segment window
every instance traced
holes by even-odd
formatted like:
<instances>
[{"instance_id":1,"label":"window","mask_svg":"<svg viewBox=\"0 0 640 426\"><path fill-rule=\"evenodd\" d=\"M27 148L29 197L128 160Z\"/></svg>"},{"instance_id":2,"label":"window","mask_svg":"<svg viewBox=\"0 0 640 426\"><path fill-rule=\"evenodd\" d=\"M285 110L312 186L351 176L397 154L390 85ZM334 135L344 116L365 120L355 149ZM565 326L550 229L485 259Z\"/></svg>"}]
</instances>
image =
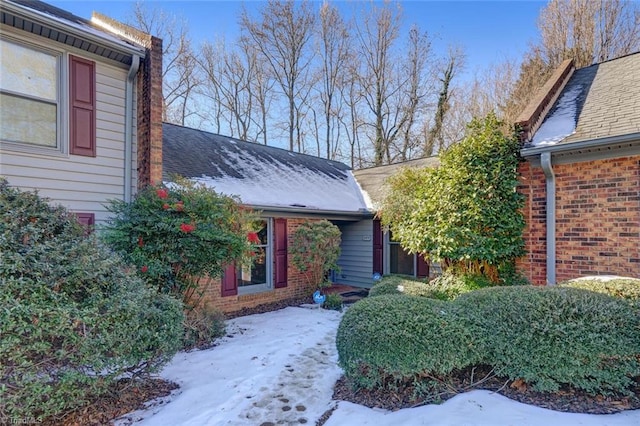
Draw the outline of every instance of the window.
<instances>
[{"instance_id":1,"label":"window","mask_svg":"<svg viewBox=\"0 0 640 426\"><path fill-rule=\"evenodd\" d=\"M254 229L258 236L260 243L256 244L254 261L251 265L247 265L240 268L238 272L238 294L244 294L251 293L272 288L272 275L271 271L272 259L272 252L271 219L261 219L254 222Z\"/></svg>"},{"instance_id":2,"label":"window","mask_svg":"<svg viewBox=\"0 0 640 426\"><path fill-rule=\"evenodd\" d=\"M75 155L96 157L96 62L68 54L68 68L62 61L63 53L54 51L5 38L0 38L0 142L7 143L17 150L49 149L49 154L54 150ZM63 94L60 75L68 74L68 94L66 88Z\"/></svg>"},{"instance_id":3,"label":"window","mask_svg":"<svg viewBox=\"0 0 640 426\"><path fill-rule=\"evenodd\" d=\"M393 236L390 230L386 234L386 259L388 268L384 268L391 274L400 274L413 276L422 278L422 277L429 277L429 264L422 255L412 254L407 253L398 241L394 240Z\"/></svg>"},{"instance_id":4,"label":"window","mask_svg":"<svg viewBox=\"0 0 640 426\"><path fill-rule=\"evenodd\" d=\"M0 140L51 148L59 148L59 80L60 55L13 42L6 39L0 39Z\"/></svg>"},{"instance_id":5,"label":"window","mask_svg":"<svg viewBox=\"0 0 640 426\"><path fill-rule=\"evenodd\" d=\"M394 240L391 231L389 231L389 272L393 274L415 275L415 255L407 253L398 242Z\"/></svg>"}]
</instances>

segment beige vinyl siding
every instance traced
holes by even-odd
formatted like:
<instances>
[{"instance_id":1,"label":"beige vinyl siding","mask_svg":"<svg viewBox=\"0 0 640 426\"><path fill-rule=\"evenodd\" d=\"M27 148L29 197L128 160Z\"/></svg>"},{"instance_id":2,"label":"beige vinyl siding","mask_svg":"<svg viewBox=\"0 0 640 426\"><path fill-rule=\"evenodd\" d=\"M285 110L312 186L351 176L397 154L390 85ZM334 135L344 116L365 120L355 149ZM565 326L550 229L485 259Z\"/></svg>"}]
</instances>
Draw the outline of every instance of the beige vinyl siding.
<instances>
[{"instance_id":1,"label":"beige vinyl siding","mask_svg":"<svg viewBox=\"0 0 640 426\"><path fill-rule=\"evenodd\" d=\"M370 288L373 283L372 277L373 265L373 221L370 219L354 222L344 222L337 224L342 232L341 253L337 263L340 267L341 271L335 274L335 282L358 287L365 287Z\"/></svg>"},{"instance_id":2,"label":"beige vinyl siding","mask_svg":"<svg viewBox=\"0 0 640 426\"><path fill-rule=\"evenodd\" d=\"M73 51L74 55L84 56L96 61L96 158L63 154L48 154L44 152L23 152L4 148L0 154L0 174L7 178L10 185L26 189L37 189L41 195L50 198L53 204L60 204L74 211L81 212L94 213L97 224L104 222L108 214L104 204L110 199L123 199L124 195L125 99L125 87L128 70L101 62L92 57ZM136 176L135 128L133 128L134 150L132 157L132 189L134 194L137 183ZM68 144L68 133L64 132L63 144ZM66 109L66 99L61 105ZM133 113L135 118L135 107Z\"/></svg>"}]
</instances>

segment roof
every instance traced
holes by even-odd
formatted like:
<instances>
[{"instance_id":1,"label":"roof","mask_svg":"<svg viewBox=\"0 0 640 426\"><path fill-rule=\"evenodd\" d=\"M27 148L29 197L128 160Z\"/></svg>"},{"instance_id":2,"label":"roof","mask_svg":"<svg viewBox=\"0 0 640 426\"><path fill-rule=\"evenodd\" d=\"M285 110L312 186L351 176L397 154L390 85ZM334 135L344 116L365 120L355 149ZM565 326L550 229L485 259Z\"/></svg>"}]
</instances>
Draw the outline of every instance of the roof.
<instances>
[{"instance_id":1,"label":"roof","mask_svg":"<svg viewBox=\"0 0 640 426\"><path fill-rule=\"evenodd\" d=\"M439 165L439 160L436 156L423 158L388 165L380 166L357 170L354 174L358 183L366 195L371 201L373 208L379 208L388 190L386 183L387 178L397 173L404 168L411 167L415 168L436 167Z\"/></svg>"},{"instance_id":2,"label":"roof","mask_svg":"<svg viewBox=\"0 0 640 426\"><path fill-rule=\"evenodd\" d=\"M86 19L77 16L67 11L37 0L1 0L0 22L7 25L71 46L78 48L127 65L131 64L133 54L145 55L143 48L112 33L106 31L99 26Z\"/></svg>"},{"instance_id":3,"label":"roof","mask_svg":"<svg viewBox=\"0 0 640 426\"><path fill-rule=\"evenodd\" d=\"M575 70L562 89L552 107L546 115L539 128L533 132L533 136L525 143L525 149L570 144L634 134L640 132L640 52L595 65Z\"/></svg>"},{"instance_id":4,"label":"roof","mask_svg":"<svg viewBox=\"0 0 640 426\"><path fill-rule=\"evenodd\" d=\"M222 194L238 196L243 204L262 209L308 212L321 211L337 213L370 214L361 191L349 167L342 163L224 136L186 127L163 123L163 180L170 181L173 173L204 184Z\"/></svg>"}]
</instances>

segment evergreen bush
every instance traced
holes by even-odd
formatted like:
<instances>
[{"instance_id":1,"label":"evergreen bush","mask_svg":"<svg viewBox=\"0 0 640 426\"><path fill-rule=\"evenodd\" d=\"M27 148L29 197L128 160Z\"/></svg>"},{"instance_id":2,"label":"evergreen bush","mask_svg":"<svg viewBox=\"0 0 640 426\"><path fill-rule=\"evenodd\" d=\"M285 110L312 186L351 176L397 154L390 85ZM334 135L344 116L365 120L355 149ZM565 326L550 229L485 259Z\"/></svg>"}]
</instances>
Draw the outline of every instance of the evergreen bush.
<instances>
[{"instance_id":1,"label":"evergreen bush","mask_svg":"<svg viewBox=\"0 0 640 426\"><path fill-rule=\"evenodd\" d=\"M369 296L373 297L385 294L403 294L411 296L415 296L424 297L441 300L452 300L461 294L480 288L493 285L486 277L479 275L455 275L449 272L445 272L442 276L437 277L432 280L427 282L411 277L391 275L385 276L370 289Z\"/></svg>"},{"instance_id":2,"label":"evergreen bush","mask_svg":"<svg viewBox=\"0 0 640 426\"><path fill-rule=\"evenodd\" d=\"M412 383L421 378L445 376L454 370L483 365L492 367L496 375L523 381L537 391L558 391L564 384L593 394L628 393L640 374L640 317L635 309L623 300L581 289L557 287L505 286L484 288L468 292L449 302L403 295L381 295L359 301L346 312L338 328L337 343L340 363L347 377L357 386L368 388L385 387L401 382Z\"/></svg>"},{"instance_id":3,"label":"evergreen bush","mask_svg":"<svg viewBox=\"0 0 640 426\"><path fill-rule=\"evenodd\" d=\"M158 186L139 192L132 204L114 199L107 208L113 215L102 233L103 239L129 262L135 265L147 284L161 293L177 295L183 299L186 308L193 308L201 302L202 289L220 277L224 269L230 262L238 260L249 261L255 237L248 227L254 214L240 206L234 198L218 194L213 190L176 177L176 184L170 187Z\"/></svg>"},{"instance_id":4,"label":"evergreen bush","mask_svg":"<svg viewBox=\"0 0 640 426\"><path fill-rule=\"evenodd\" d=\"M558 286L584 289L624 299L636 304L640 303L640 279L619 277L620 278L606 279L593 278L585 279L587 278L570 280L558 284Z\"/></svg>"},{"instance_id":5,"label":"evergreen bush","mask_svg":"<svg viewBox=\"0 0 640 426\"><path fill-rule=\"evenodd\" d=\"M627 303L609 296L579 289L555 287L517 286L486 288L460 296L455 302L457 308L476 337L478 346L482 348L486 363L492 365L498 374L513 379L521 379L540 391L557 391L561 385L567 384L594 394L628 390L632 378L640 376L640 318Z\"/></svg>"},{"instance_id":6,"label":"evergreen bush","mask_svg":"<svg viewBox=\"0 0 640 426\"><path fill-rule=\"evenodd\" d=\"M0 179L0 289L0 396L0 418L42 418L61 415L105 391L110 383L125 375L145 375L156 370L176 352L180 345L183 315L180 302L151 290L115 255L91 236L87 236L73 214L60 207L52 207L35 193L21 192L8 186L7 180Z\"/></svg>"},{"instance_id":7,"label":"evergreen bush","mask_svg":"<svg viewBox=\"0 0 640 426\"><path fill-rule=\"evenodd\" d=\"M524 254L524 242L522 235L524 220L521 212L524 197L515 190L518 184L519 141L513 135L505 136L502 132L503 125L493 113L481 120L476 118L469 124L467 136L440 155L440 166L436 168L414 169L408 168L389 179L390 190L381 210L381 217L384 224L390 227L394 236L408 252L427 254L431 259L440 263L444 269L451 268L457 274L485 275L497 284L500 280L499 267Z\"/></svg>"},{"instance_id":8,"label":"evergreen bush","mask_svg":"<svg viewBox=\"0 0 640 426\"><path fill-rule=\"evenodd\" d=\"M320 288L330 285L328 281L328 275L331 270L339 271L339 267L337 261L340 255L341 233L339 228L327 220L309 221L303 223L294 231L292 241L289 247L289 255L294 266L305 275L310 283Z\"/></svg>"},{"instance_id":9,"label":"evergreen bush","mask_svg":"<svg viewBox=\"0 0 640 426\"><path fill-rule=\"evenodd\" d=\"M338 329L336 340L340 364L346 374L357 386L367 388L392 386L397 383L414 379L424 373L437 375L450 373L453 369L461 368L479 361L479 355L472 343L473 337L459 316L454 313L451 304L433 299L395 295L382 295L360 300L346 311Z\"/></svg>"}]
</instances>

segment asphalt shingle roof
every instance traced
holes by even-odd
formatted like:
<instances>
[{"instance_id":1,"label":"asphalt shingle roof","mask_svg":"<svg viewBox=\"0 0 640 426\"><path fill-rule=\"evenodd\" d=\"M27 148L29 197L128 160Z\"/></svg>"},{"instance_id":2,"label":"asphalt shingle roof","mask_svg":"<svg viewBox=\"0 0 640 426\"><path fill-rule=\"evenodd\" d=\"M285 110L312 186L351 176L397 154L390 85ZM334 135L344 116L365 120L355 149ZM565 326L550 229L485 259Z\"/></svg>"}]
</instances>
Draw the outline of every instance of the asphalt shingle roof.
<instances>
[{"instance_id":1,"label":"asphalt shingle roof","mask_svg":"<svg viewBox=\"0 0 640 426\"><path fill-rule=\"evenodd\" d=\"M569 110L573 118L573 131L567 136L560 134L557 143L569 143L586 141L600 138L630 134L640 132L640 52L576 70L569 80L552 108L547 115L538 132L542 131L551 121Z\"/></svg>"}]
</instances>

